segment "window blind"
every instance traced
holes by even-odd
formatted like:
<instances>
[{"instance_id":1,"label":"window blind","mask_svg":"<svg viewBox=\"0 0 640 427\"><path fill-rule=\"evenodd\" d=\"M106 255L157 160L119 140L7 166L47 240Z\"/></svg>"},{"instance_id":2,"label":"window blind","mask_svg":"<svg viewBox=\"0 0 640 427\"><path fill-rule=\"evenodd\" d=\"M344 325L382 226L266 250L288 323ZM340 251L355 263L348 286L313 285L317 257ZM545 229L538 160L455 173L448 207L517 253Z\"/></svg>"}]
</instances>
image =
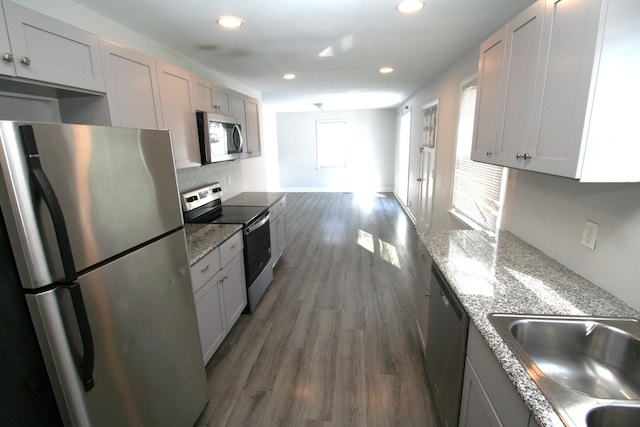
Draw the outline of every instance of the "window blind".
<instances>
[{"instance_id":1,"label":"window blind","mask_svg":"<svg viewBox=\"0 0 640 427\"><path fill-rule=\"evenodd\" d=\"M502 202L503 172L504 168L471 161L470 156L472 146L477 86L475 82L464 87L461 99L456 146L456 157L452 205L453 213L462 217L466 222L470 221L487 230L496 230L499 226L499 218Z\"/></svg>"}]
</instances>

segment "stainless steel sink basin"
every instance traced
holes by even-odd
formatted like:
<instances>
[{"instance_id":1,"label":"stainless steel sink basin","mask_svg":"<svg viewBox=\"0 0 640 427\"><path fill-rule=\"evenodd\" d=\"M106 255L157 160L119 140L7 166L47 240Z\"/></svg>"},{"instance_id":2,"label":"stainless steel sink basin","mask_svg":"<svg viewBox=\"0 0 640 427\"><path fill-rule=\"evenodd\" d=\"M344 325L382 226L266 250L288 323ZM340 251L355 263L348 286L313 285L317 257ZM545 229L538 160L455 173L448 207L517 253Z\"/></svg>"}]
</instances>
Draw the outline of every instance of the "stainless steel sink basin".
<instances>
[{"instance_id":1,"label":"stainless steel sink basin","mask_svg":"<svg viewBox=\"0 0 640 427\"><path fill-rule=\"evenodd\" d=\"M619 427L640 426L640 407L634 406L618 406L611 405L594 408L587 415L586 423L588 427Z\"/></svg>"},{"instance_id":2,"label":"stainless steel sink basin","mask_svg":"<svg viewBox=\"0 0 640 427\"><path fill-rule=\"evenodd\" d=\"M614 424L623 420L640 420L640 322L634 319L496 314L489 314L488 318L517 358L566 424L591 427L615 425L640 425L640 421L629 424Z\"/></svg>"}]
</instances>

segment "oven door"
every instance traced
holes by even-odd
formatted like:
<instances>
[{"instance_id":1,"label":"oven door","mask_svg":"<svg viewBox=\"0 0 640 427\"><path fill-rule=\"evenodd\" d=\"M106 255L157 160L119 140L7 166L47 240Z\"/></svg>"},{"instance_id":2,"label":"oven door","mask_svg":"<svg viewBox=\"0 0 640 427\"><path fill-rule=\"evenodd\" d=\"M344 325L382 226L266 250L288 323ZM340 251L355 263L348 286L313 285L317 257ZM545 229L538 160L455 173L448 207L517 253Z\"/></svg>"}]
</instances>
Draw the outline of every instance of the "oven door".
<instances>
[{"instance_id":1,"label":"oven door","mask_svg":"<svg viewBox=\"0 0 640 427\"><path fill-rule=\"evenodd\" d=\"M245 261L245 268L247 280L247 286L250 287L269 262L271 257L269 217L269 211L266 212L244 227Z\"/></svg>"}]
</instances>

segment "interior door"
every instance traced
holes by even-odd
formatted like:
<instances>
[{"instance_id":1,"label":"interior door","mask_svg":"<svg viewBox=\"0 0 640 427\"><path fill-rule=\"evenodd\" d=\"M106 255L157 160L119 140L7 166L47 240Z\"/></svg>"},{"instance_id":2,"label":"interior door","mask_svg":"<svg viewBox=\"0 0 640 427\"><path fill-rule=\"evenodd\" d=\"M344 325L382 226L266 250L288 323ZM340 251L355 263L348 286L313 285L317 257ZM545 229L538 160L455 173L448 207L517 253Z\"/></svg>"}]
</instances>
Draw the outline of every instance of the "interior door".
<instances>
[{"instance_id":1,"label":"interior door","mask_svg":"<svg viewBox=\"0 0 640 427\"><path fill-rule=\"evenodd\" d=\"M437 122L438 100L436 100L422 106L422 143L419 148L419 175L417 179L418 183L418 207L416 225L419 229L424 230L428 229L431 225L431 221L433 201L435 152L435 148L437 133Z\"/></svg>"}]
</instances>

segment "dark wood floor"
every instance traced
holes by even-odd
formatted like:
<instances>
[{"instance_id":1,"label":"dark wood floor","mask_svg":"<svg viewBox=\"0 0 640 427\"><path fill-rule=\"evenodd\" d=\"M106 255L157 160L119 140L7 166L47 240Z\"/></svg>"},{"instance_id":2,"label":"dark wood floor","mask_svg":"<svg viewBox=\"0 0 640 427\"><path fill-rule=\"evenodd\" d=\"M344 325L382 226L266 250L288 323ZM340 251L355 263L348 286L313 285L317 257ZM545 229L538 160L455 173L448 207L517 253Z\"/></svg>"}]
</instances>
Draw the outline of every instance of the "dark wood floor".
<instances>
[{"instance_id":1,"label":"dark wood floor","mask_svg":"<svg viewBox=\"0 0 640 427\"><path fill-rule=\"evenodd\" d=\"M287 249L274 273L274 280L254 314L242 316L207 366L210 402L197 426L436 426L426 384L421 352L415 328L415 267L416 233L392 194L360 199L352 194L334 193L289 193L287 197Z\"/></svg>"}]
</instances>

